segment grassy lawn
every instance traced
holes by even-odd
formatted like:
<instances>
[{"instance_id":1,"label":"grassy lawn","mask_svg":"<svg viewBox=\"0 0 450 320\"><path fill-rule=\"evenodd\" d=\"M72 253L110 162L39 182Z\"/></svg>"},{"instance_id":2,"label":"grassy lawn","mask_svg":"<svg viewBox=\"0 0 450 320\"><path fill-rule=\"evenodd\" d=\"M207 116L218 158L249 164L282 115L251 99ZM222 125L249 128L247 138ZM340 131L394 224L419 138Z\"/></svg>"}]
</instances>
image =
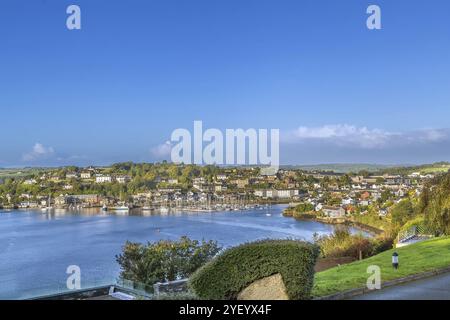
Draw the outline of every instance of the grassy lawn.
<instances>
[{"instance_id":1,"label":"grassy lawn","mask_svg":"<svg viewBox=\"0 0 450 320\"><path fill-rule=\"evenodd\" d=\"M371 265L378 265L381 269L381 278L383 282L423 272L439 269L450 266L450 237L441 237L407 246L402 248L393 249L363 260L344 265L320 272L315 275L315 282L313 292L313 296L318 297L366 286L367 278L371 275L367 273L367 267ZM394 270L391 264L391 258L394 251L398 252L400 267L398 270Z\"/></svg>"}]
</instances>

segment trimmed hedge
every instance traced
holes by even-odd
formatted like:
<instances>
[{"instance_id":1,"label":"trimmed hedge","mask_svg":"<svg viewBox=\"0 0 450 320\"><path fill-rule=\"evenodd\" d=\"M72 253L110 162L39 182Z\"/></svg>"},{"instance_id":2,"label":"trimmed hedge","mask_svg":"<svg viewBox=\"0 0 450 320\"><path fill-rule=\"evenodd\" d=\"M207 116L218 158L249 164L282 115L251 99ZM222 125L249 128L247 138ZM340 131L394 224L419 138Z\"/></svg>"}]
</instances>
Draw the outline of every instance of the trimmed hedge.
<instances>
[{"instance_id":1,"label":"trimmed hedge","mask_svg":"<svg viewBox=\"0 0 450 320\"><path fill-rule=\"evenodd\" d=\"M309 299L314 279L314 267L320 252L319 247L311 243L293 240L264 240L248 243L227 250L199 269L190 277L188 285L199 298L214 300L234 300L242 290L255 281L275 274L280 273L286 288L289 298L293 300Z\"/></svg>"}]
</instances>

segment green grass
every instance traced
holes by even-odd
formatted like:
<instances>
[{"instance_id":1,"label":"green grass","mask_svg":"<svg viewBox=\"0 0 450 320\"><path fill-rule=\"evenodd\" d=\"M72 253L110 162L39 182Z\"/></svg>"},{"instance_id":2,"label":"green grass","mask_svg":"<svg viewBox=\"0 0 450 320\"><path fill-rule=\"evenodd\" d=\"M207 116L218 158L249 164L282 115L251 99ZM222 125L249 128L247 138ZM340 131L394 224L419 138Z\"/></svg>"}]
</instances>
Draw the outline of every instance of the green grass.
<instances>
[{"instance_id":1,"label":"green grass","mask_svg":"<svg viewBox=\"0 0 450 320\"><path fill-rule=\"evenodd\" d=\"M12 169L1 169L0 167L0 179L15 178L22 178L30 176L36 174L40 174L49 171L49 169L41 168L32 168Z\"/></svg>"},{"instance_id":2,"label":"green grass","mask_svg":"<svg viewBox=\"0 0 450 320\"><path fill-rule=\"evenodd\" d=\"M366 286L367 278L371 275L367 273L367 267L371 265L378 265L381 269L381 280L384 282L423 272L432 271L450 266L450 237L441 237L396 249L392 249L372 257L359 261L333 268L316 274L314 286L312 293L314 297L324 296L352 289L360 288ZM391 263L391 258L394 251L398 252L400 267L398 270L394 270Z\"/></svg>"},{"instance_id":3,"label":"green grass","mask_svg":"<svg viewBox=\"0 0 450 320\"><path fill-rule=\"evenodd\" d=\"M421 169L420 168L420 172L424 174L435 173L444 173L449 171L450 167L450 165L442 165L444 166L434 167L429 167Z\"/></svg>"}]
</instances>

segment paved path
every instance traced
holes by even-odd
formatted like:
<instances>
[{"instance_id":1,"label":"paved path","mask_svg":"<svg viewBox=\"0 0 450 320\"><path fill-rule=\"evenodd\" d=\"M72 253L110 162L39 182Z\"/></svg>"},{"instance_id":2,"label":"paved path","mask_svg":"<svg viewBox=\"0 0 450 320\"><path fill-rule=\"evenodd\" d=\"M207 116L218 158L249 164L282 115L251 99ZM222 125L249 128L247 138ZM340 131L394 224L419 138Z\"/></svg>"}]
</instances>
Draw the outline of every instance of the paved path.
<instances>
[{"instance_id":1,"label":"paved path","mask_svg":"<svg viewBox=\"0 0 450 320\"><path fill-rule=\"evenodd\" d=\"M446 273L441 275L411 282L391 287L359 296L353 298L353 300L450 300L450 273Z\"/></svg>"}]
</instances>

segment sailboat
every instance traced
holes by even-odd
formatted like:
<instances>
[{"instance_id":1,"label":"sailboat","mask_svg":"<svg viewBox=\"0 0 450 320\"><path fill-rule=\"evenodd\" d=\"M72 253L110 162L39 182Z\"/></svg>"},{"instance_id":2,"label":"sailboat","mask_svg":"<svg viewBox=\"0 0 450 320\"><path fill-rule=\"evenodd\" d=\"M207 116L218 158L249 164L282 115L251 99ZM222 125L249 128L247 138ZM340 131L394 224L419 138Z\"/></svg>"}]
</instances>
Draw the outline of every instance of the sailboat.
<instances>
[{"instance_id":1,"label":"sailboat","mask_svg":"<svg viewBox=\"0 0 450 320\"><path fill-rule=\"evenodd\" d=\"M44 212L46 212L54 209L53 208L51 205L51 195L49 195L47 202L47 206L40 209Z\"/></svg>"},{"instance_id":2,"label":"sailboat","mask_svg":"<svg viewBox=\"0 0 450 320\"><path fill-rule=\"evenodd\" d=\"M271 205L267 205L269 206L266 206L267 210L266 216L272 216L271 211Z\"/></svg>"},{"instance_id":3,"label":"sailboat","mask_svg":"<svg viewBox=\"0 0 450 320\"><path fill-rule=\"evenodd\" d=\"M142 210L145 211L150 211L154 209L151 205L150 207L150 204L147 200L145 204L142 208Z\"/></svg>"}]
</instances>

